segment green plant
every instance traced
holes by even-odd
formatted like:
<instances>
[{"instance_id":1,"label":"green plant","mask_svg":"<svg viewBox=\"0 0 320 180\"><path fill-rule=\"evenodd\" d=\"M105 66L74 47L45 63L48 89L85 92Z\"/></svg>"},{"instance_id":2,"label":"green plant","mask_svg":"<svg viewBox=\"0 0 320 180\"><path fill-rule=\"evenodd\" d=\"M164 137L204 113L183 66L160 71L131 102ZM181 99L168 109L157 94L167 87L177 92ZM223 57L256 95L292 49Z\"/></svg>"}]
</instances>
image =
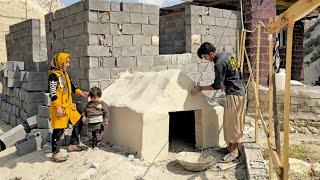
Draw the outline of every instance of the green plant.
<instances>
[{"instance_id":1,"label":"green plant","mask_svg":"<svg viewBox=\"0 0 320 180\"><path fill-rule=\"evenodd\" d=\"M305 40L306 39L309 39L311 36L311 32L306 32L304 35Z\"/></svg>"},{"instance_id":2,"label":"green plant","mask_svg":"<svg viewBox=\"0 0 320 180\"><path fill-rule=\"evenodd\" d=\"M311 47L304 47L304 55L306 55L312 52L313 50L313 48Z\"/></svg>"},{"instance_id":3,"label":"green plant","mask_svg":"<svg viewBox=\"0 0 320 180\"><path fill-rule=\"evenodd\" d=\"M302 147L298 146L294 146L294 147L290 149L289 156L289 157L294 158L301 158L304 150L303 149Z\"/></svg>"},{"instance_id":4,"label":"green plant","mask_svg":"<svg viewBox=\"0 0 320 180\"><path fill-rule=\"evenodd\" d=\"M320 58L320 50L317 50L316 52L312 54L312 56L310 60L310 63L314 62Z\"/></svg>"}]
</instances>

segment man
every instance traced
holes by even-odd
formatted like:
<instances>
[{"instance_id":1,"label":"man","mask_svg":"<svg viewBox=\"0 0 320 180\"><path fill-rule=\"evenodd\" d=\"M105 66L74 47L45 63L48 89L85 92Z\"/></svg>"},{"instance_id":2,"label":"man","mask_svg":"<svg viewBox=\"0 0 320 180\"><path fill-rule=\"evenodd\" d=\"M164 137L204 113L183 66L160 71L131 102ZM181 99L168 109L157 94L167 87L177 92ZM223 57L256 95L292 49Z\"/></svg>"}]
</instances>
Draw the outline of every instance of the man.
<instances>
[{"instance_id":1,"label":"man","mask_svg":"<svg viewBox=\"0 0 320 180\"><path fill-rule=\"evenodd\" d=\"M220 89L226 93L226 101L224 107L224 124L223 122L224 136L225 140L229 145L225 148L220 150L227 155L222 159L222 162L230 162L236 159L239 155L238 148L241 142L243 134L243 123L245 108L245 98L244 96L246 92L244 84L237 61L227 53L223 51L224 52L217 53L215 48L212 43L204 42L200 47L197 52L198 57L205 60L214 62L215 75L214 84L207 86L198 86L194 87L191 91L192 94L195 94L204 90L218 90Z\"/></svg>"}]
</instances>

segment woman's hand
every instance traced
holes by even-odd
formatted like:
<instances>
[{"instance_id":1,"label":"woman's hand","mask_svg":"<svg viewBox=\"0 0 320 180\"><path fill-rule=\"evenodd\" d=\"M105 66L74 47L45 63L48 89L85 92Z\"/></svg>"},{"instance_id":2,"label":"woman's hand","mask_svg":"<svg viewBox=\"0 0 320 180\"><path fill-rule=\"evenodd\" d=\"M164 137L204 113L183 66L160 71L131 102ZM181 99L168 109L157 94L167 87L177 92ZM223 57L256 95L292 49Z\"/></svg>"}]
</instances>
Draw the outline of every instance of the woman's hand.
<instances>
[{"instance_id":1,"label":"woman's hand","mask_svg":"<svg viewBox=\"0 0 320 180\"><path fill-rule=\"evenodd\" d=\"M58 117L60 117L64 115L65 114L64 110L60 107L57 107L56 112Z\"/></svg>"},{"instance_id":2,"label":"woman's hand","mask_svg":"<svg viewBox=\"0 0 320 180\"><path fill-rule=\"evenodd\" d=\"M81 94L78 95L82 97L86 97L90 94L88 92L84 91L83 90Z\"/></svg>"}]
</instances>

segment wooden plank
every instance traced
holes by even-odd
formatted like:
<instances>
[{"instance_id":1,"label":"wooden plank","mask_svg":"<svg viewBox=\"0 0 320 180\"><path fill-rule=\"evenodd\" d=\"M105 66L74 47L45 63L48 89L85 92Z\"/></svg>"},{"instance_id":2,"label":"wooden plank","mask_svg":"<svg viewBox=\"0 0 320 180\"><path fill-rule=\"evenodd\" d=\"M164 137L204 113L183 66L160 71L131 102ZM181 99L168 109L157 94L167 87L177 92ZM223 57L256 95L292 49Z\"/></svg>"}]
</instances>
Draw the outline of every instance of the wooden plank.
<instances>
[{"instance_id":1,"label":"wooden plank","mask_svg":"<svg viewBox=\"0 0 320 180\"><path fill-rule=\"evenodd\" d=\"M269 23L268 29L269 33L275 34L279 33L282 28L286 27L290 24L294 23L295 21L299 20L316 9L316 8L320 6L320 0L299 0L291 6L284 12L277 16L273 22Z\"/></svg>"},{"instance_id":2,"label":"wooden plank","mask_svg":"<svg viewBox=\"0 0 320 180\"><path fill-rule=\"evenodd\" d=\"M268 123L269 127L268 129L269 137L266 137L270 140L268 141L271 141L272 133L272 127L273 109L273 86L272 82L273 70L273 39L272 34L269 34L268 40L269 42L269 80L268 99ZM272 177L272 160L273 160L271 156L272 150L270 146L268 146L269 156L269 177Z\"/></svg>"},{"instance_id":3,"label":"wooden plank","mask_svg":"<svg viewBox=\"0 0 320 180\"><path fill-rule=\"evenodd\" d=\"M258 27L257 44L256 62L256 88L258 91L257 95L257 99L260 100L259 96L260 72L260 59L261 35L261 24L259 24ZM260 105L258 101L255 106L255 142L258 142L258 126L259 114L258 110L260 109Z\"/></svg>"},{"instance_id":4,"label":"wooden plank","mask_svg":"<svg viewBox=\"0 0 320 180\"><path fill-rule=\"evenodd\" d=\"M289 129L290 106L290 86L291 74L292 54L293 34L293 28L294 24L290 24L292 25L288 26L287 33L287 37L286 58L286 74L285 81L284 102L284 118L283 122L284 136L283 153L282 160L283 168L284 166L283 173L283 177L284 179L288 179L289 175Z\"/></svg>"},{"instance_id":5,"label":"wooden plank","mask_svg":"<svg viewBox=\"0 0 320 180\"><path fill-rule=\"evenodd\" d=\"M241 73L243 74L243 68L244 60L244 56L245 52L244 54L245 48L246 35L246 31L244 30L243 29L243 34L242 45L241 60L241 67L240 65L241 69Z\"/></svg>"}]
</instances>

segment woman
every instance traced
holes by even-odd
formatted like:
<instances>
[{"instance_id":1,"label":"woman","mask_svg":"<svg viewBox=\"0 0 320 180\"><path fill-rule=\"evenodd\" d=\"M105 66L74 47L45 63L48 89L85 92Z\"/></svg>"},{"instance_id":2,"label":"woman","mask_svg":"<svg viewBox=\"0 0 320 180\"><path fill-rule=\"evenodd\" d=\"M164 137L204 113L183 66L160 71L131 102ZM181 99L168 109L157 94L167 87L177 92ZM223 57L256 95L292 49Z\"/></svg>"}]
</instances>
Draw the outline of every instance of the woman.
<instances>
[{"instance_id":1,"label":"woman","mask_svg":"<svg viewBox=\"0 0 320 180\"><path fill-rule=\"evenodd\" d=\"M63 155L60 151L60 146L59 141L64 132L64 129L67 128L69 122L73 125L73 129L70 141L70 145L66 148L68 152L80 151L83 149L78 146L79 142L79 135L82 129L83 124L81 120L81 116L74 105L72 99L72 93L74 93L78 96L86 97L88 93L81 90L75 85L71 81L69 75L66 70L70 65L70 54L66 53L59 53L52 59L51 66L48 72L48 83L49 95L51 100L50 109L51 124L53 129L52 138L52 156L53 160L57 162L61 162L67 160L69 156Z\"/></svg>"}]
</instances>

